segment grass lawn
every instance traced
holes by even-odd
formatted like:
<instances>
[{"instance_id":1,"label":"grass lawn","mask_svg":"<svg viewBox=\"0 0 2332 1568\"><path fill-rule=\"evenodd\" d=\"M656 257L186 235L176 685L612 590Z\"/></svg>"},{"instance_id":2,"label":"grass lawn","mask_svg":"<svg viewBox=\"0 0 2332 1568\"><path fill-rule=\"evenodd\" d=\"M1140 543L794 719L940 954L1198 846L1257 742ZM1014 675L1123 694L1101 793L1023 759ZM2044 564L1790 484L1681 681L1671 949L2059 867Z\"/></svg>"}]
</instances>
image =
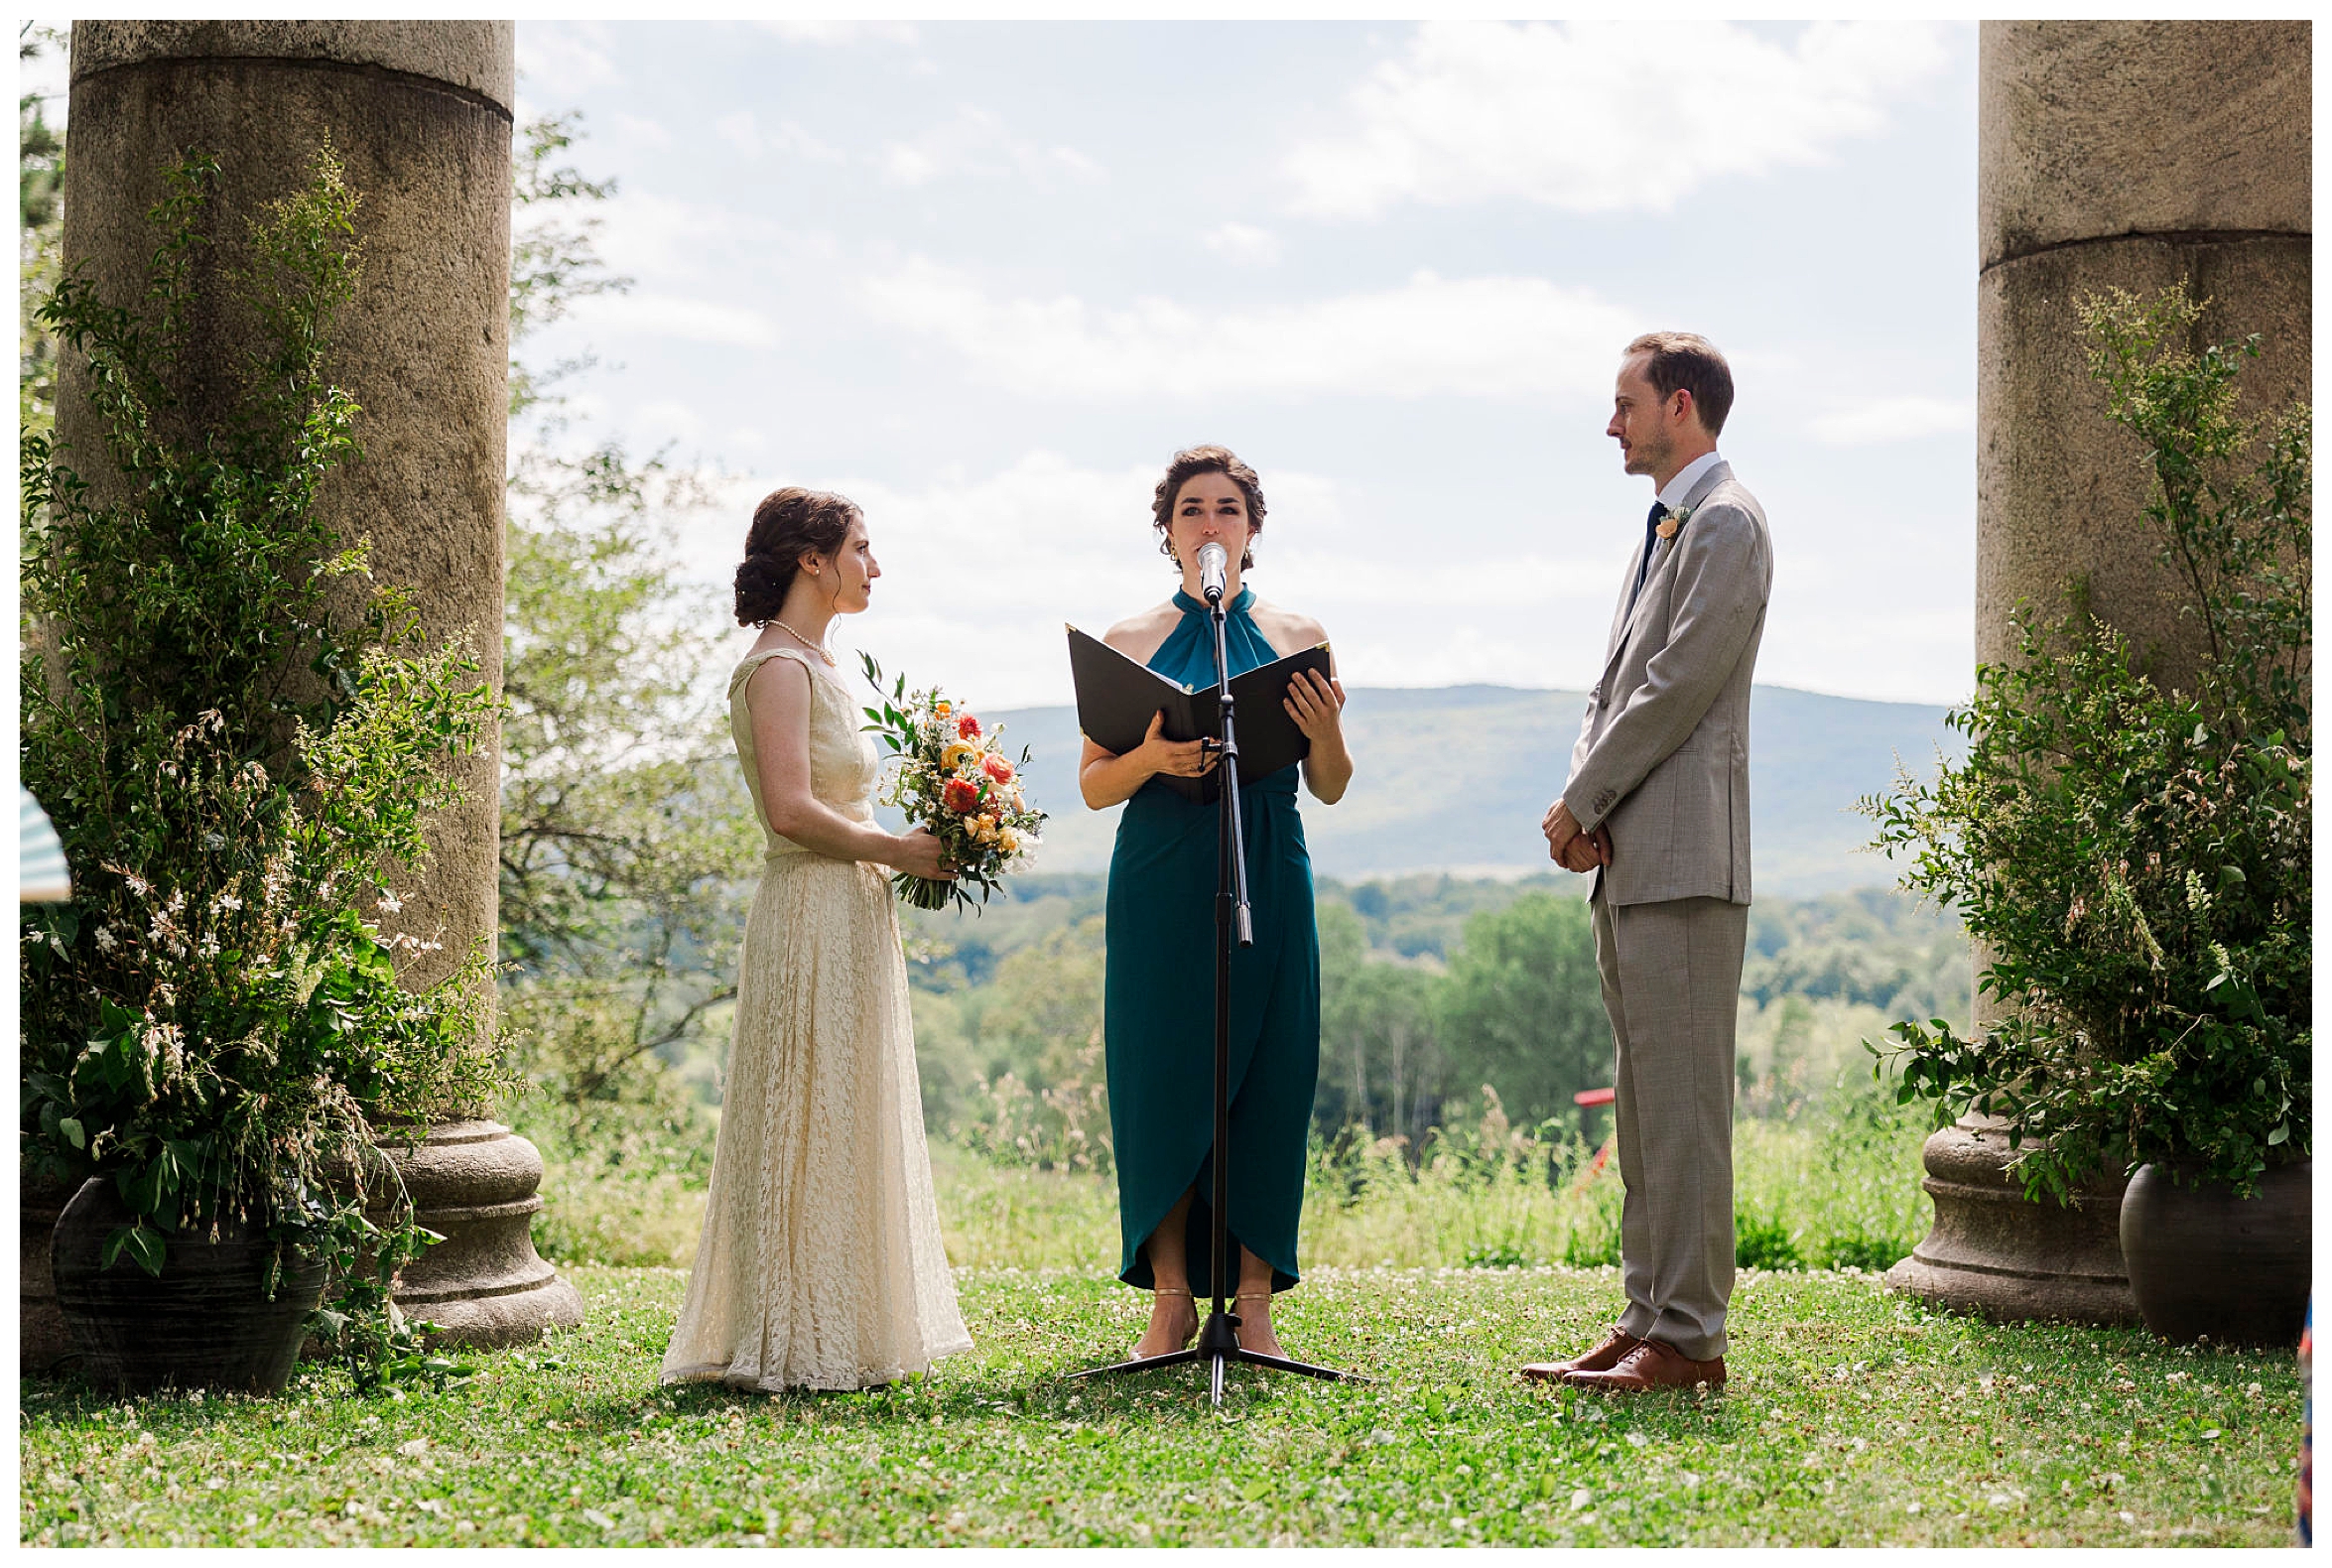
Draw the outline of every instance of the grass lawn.
<instances>
[{"instance_id":1,"label":"grass lawn","mask_svg":"<svg viewBox=\"0 0 2332 1568\"><path fill-rule=\"evenodd\" d=\"M1744 1273L1734 1303L1733 1382L1722 1394L1600 1399L1522 1384L1513 1367L1593 1340L1620 1302L1616 1271L1317 1268L1279 1312L1282 1337L1297 1355L1380 1375L1372 1386L1319 1384L1234 1369L1229 1408L1210 1413L1196 1369L1074 1386L1061 1373L1119 1353L1137 1334L1145 1298L1092 1272L964 1270L959 1285L977 1347L921 1384L868 1393L773 1397L655 1382L684 1276L673 1270L572 1267L589 1309L586 1327L536 1350L484 1356L466 1387L358 1399L338 1374L307 1371L286 1398L109 1401L66 1379L22 1384L20 1528L26 1542L181 1545L743 1543L1365 1544L2285 1544L2301 1399L2294 1357L2181 1352L2136 1331L1995 1326L1926 1314L1858 1272Z\"/></svg>"}]
</instances>

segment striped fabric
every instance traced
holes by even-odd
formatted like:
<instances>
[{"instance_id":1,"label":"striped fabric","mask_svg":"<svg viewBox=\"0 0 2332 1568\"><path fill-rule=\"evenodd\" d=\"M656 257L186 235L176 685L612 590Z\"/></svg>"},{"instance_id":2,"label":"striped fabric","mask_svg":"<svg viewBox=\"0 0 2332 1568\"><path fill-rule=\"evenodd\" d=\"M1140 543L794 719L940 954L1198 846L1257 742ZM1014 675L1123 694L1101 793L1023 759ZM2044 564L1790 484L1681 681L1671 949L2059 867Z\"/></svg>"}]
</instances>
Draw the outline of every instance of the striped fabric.
<instances>
[{"instance_id":1,"label":"striped fabric","mask_svg":"<svg viewBox=\"0 0 2332 1568\"><path fill-rule=\"evenodd\" d=\"M71 896L69 872L63 848L46 814L32 794L20 787L20 855L19 866L20 902L64 901Z\"/></svg>"}]
</instances>

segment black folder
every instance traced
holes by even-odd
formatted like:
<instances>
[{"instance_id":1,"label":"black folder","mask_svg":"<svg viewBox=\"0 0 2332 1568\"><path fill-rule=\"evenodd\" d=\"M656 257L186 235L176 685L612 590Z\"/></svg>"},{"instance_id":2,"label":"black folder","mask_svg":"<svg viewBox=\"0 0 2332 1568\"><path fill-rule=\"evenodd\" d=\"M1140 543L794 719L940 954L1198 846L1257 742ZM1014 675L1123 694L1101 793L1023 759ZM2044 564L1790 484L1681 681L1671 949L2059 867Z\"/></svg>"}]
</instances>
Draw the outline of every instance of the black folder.
<instances>
[{"instance_id":1,"label":"black folder","mask_svg":"<svg viewBox=\"0 0 2332 1568\"><path fill-rule=\"evenodd\" d=\"M1164 737L1177 741L1220 737L1220 689L1215 684L1200 692L1170 680L1071 625L1067 630L1080 728L1086 736L1112 753L1122 754L1141 745L1153 717L1164 711ZM1239 749L1239 777L1243 786L1303 760L1311 745L1283 705L1291 681L1300 671L1317 670L1324 678L1330 674L1330 644L1323 642L1231 678L1231 684ZM1220 792L1218 769L1198 778L1161 774L1155 777L1189 799L1212 802Z\"/></svg>"}]
</instances>

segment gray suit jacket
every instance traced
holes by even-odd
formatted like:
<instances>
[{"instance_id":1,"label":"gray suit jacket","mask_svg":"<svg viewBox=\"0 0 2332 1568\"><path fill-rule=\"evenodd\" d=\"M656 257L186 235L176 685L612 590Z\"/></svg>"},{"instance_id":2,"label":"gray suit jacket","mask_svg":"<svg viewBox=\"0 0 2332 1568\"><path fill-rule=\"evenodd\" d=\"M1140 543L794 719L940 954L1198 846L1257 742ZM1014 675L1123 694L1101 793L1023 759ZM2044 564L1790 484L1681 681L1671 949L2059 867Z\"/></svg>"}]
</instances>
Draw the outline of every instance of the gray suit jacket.
<instances>
[{"instance_id":1,"label":"gray suit jacket","mask_svg":"<svg viewBox=\"0 0 2332 1568\"><path fill-rule=\"evenodd\" d=\"M1641 591L1627 607L1641 547L1629 557L1602 677L1591 692L1563 797L1584 830L1610 827L1613 861L1600 872L1604 898L1619 905L1708 896L1746 905L1751 899L1748 757L1750 687L1770 589L1772 553L1764 516L1757 502L1721 461L1702 476L1685 498L1688 519L1671 540L1658 541Z\"/></svg>"}]
</instances>

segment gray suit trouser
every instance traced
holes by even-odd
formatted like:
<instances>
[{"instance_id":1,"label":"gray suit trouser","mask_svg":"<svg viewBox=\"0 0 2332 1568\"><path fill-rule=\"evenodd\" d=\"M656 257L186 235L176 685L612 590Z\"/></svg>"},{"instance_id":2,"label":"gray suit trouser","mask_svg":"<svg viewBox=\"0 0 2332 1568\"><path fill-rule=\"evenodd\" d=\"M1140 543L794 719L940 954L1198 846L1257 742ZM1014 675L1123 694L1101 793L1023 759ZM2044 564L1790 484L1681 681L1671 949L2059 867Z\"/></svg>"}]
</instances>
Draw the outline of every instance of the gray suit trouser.
<instances>
[{"instance_id":1,"label":"gray suit trouser","mask_svg":"<svg viewBox=\"0 0 2332 1568\"><path fill-rule=\"evenodd\" d=\"M1615 1114L1618 1153L1625 1190L1621 1225L1622 1280L1628 1302L1618 1327L1633 1337L1660 1340L1693 1361L1710 1361L1726 1353L1725 1321L1735 1273L1732 1131L1738 993L1744 959L1748 906L1708 896L1614 906L1603 897L1600 881L1591 902L1602 992L1616 1040Z\"/></svg>"}]
</instances>

